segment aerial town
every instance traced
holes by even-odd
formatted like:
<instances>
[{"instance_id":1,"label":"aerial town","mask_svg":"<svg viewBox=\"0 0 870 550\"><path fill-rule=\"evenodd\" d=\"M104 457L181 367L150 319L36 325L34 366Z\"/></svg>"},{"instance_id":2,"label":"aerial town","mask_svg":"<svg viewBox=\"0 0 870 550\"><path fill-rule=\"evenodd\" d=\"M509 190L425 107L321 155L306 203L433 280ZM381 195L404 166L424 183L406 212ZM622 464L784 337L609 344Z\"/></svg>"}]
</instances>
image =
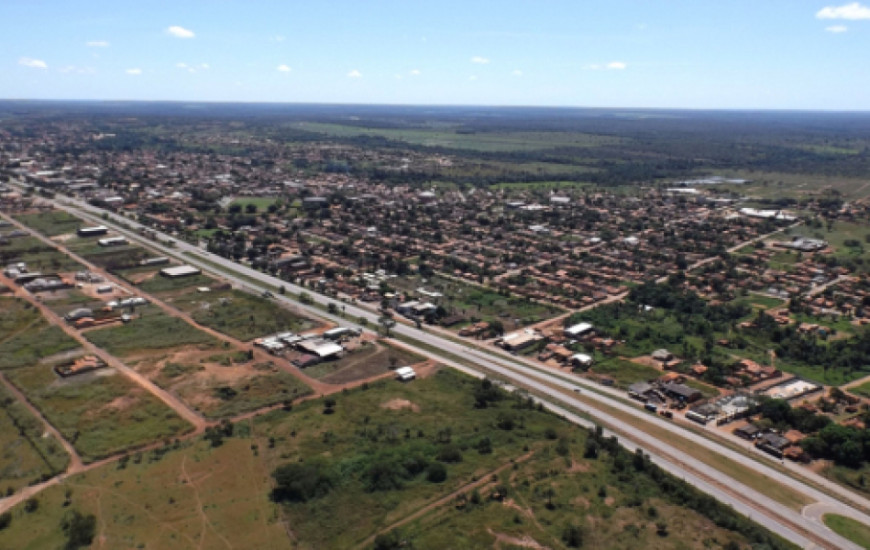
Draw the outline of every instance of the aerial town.
<instances>
[{"instance_id":1,"label":"aerial town","mask_svg":"<svg viewBox=\"0 0 870 550\"><path fill-rule=\"evenodd\" d=\"M320 471L315 486L284 484L284 476L303 475L277 463L327 451L340 429L323 423L343 415L369 419L373 412L350 408L355 392L412 392L383 401L381 413L420 412L429 383L461 388L477 383L449 377L476 373L485 380L474 391L475 408L493 410L512 393L520 408L583 416L638 446L641 470L651 454L674 461L695 438L670 450L636 439L624 424L657 438L702 437L711 450L753 456L754 464L829 487L825 496L868 495L870 396L870 254L870 205L864 196L815 189L785 201L760 192L770 187L745 177L666 178L629 185L460 185L436 181L396 183L404 174L469 168L469 157L418 148L382 149L312 138L285 147L258 133L190 133L187 150L113 143L125 137L73 119L41 121L38 133L0 124L0 301L0 377L10 419L31 413L47 426L35 448L44 461L18 476L0 476L9 485L3 509L35 502L33 495L73 474L89 476L100 463L156 462L166 453L204 439L216 450L264 417L260 439L249 443L254 455L271 457L257 468L273 468L272 513L299 519L341 482ZM353 429L372 441L434 437L442 453L415 466L389 462L401 479L366 469L359 482L366 497L416 484L419 471L435 484L473 451L489 460L496 438L451 435L450 428L403 428L386 418ZM287 527L309 547L404 547L395 538L415 530L389 529L390 510L374 504L381 531L364 531L364 540L330 522L335 539L311 527ZM495 430L508 442L544 420L501 412L474 429ZM576 456L619 455L593 427ZM729 474L751 487L769 473L744 466ZM809 505L818 498L784 483L782 499ZM319 435L274 454L307 424ZM474 509L474 498L469 486L450 506ZM507 487L482 485L490 500L505 502ZM383 178L350 171L356 164L375 164ZM800 536L817 543L825 537L804 526ZM523 463L505 447L495 455ZM590 468L569 460L568 474ZM659 538L668 530L647 518ZM480 464L460 475L478 476ZM544 511L559 508L543 498Z\"/></svg>"}]
</instances>

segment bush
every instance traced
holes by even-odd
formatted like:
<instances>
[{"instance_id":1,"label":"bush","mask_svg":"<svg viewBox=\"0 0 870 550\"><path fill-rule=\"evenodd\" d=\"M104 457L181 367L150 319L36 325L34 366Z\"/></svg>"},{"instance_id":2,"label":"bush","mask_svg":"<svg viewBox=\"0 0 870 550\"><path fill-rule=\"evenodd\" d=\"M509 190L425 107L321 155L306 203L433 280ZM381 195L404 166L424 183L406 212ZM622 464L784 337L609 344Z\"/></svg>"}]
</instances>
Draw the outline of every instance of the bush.
<instances>
[{"instance_id":1,"label":"bush","mask_svg":"<svg viewBox=\"0 0 870 550\"><path fill-rule=\"evenodd\" d=\"M84 547L90 546L96 533L96 519L93 514L83 515L77 511L72 511L62 524L62 527L67 536L66 550L73 550Z\"/></svg>"},{"instance_id":2,"label":"bush","mask_svg":"<svg viewBox=\"0 0 870 550\"><path fill-rule=\"evenodd\" d=\"M39 503L38 499L34 498L30 498L25 501L24 508L25 512L30 513L35 512L39 507Z\"/></svg>"},{"instance_id":3,"label":"bush","mask_svg":"<svg viewBox=\"0 0 870 550\"><path fill-rule=\"evenodd\" d=\"M562 541L570 548L580 548L583 544L583 533L580 527L571 523L565 527L562 534Z\"/></svg>"},{"instance_id":4,"label":"bush","mask_svg":"<svg viewBox=\"0 0 870 550\"><path fill-rule=\"evenodd\" d=\"M272 500L276 502L303 502L326 495L335 486L331 473L326 465L320 462L308 462L306 463L291 463L278 467L272 474L276 484L271 493Z\"/></svg>"},{"instance_id":5,"label":"bush","mask_svg":"<svg viewBox=\"0 0 870 550\"><path fill-rule=\"evenodd\" d=\"M427 478L429 482L436 483L440 483L446 480L447 476L447 472L446 468L442 463L438 462L434 462L429 465L427 472Z\"/></svg>"},{"instance_id":6,"label":"bush","mask_svg":"<svg viewBox=\"0 0 870 550\"><path fill-rule=\"evenodd\" d=\"M12 520L12 516L10 512L6 512L0 515L0 530L4 530L10 525Z\"/></svg>"},{"instance_id":7,"label":"bush","mask_svg":"<svg viewBox=\"0 0 870 550\"><path fill-rule=\"evenodd\" d=\"M454 445L448 445L441 448L436 457L437 460L447 463L457 463L462 462L463 458L460 449Z\"/></svg>"}]
</instances>

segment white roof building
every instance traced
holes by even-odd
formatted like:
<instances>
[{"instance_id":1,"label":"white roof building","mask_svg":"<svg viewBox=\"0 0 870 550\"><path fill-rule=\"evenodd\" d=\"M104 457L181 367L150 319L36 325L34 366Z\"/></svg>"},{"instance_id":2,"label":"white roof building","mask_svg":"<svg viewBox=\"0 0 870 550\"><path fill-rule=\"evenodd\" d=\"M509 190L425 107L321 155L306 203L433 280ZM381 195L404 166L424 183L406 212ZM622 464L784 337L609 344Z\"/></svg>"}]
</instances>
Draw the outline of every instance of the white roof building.
<instances>
[{"instance_id":1,"label":"white roof building","mask_svg":"<svg viewBox=\"0 0 870 550\"><path fill-rule=\"evenodd\" d=\"M396 368L396 376L398 380L403 381L408 381L412 380L416 378L416 373L412 367L407 366Z\"/></svg>"}]
</instances>

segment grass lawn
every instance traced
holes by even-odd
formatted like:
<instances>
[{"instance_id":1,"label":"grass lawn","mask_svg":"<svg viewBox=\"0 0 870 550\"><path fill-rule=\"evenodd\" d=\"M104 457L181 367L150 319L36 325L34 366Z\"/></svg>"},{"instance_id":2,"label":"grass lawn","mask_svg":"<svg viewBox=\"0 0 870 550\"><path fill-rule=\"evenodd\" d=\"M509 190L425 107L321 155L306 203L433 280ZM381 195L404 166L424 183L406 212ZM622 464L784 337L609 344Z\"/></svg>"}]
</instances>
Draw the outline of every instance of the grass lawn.
<instances>
[{"instance_id":1,"label":"grass lawn","mask_svg":"<svg viewBox=\"0 0 870 550\"><path fill-rule=\"evenodd\" d=\"M633 383L655 379L660 377L663 373L657 369L648 366L642 365L617 357L611 357L595 363L591 369L593 373L606 376L614 380L617 386L624 389Z\"/></svg>"},{"instance_id":2,"label":"grass lawn","mask_svg":"<svg viewBox=\"0 0 870 550\"><path fill-rule=\"evenodd\" d=\"M204 274L199 274L185 277L175 278L166 277L159 274L143 282L139 286L143 291L151 293L162 293L176 291L181 289L197 287L208 287L216 283L216 280Z\"/></svg>"},{"instance_id":3,"label":"grass lawn","mask_svg":"<svg viewBox=\"0 0 870 550\"><path fill-rule=\"evenodd\" d=\"M154 349L163 349L192 344L214 345L218 343L213 337L199 330L183 320L165 315L161 312L148 312L126 324L102 329L89 331L85 334L88 339L96 345L115 355L124 356L136 351Z\"/></svg>"},{"instance_id":4,"label":"grass lawn","mask_svg":"<svg viewBox=\"0 0 870 550\"><path fill-rule=\"evenodd\" d=\"M826 514L822 518L826 526L843 537L866 549L870 549L870 527L851 518L834 514Z\"/></svg>"},{"instance_id":5,"label":"grass lawn","mask_svg":"<svg viewBox=\"0 0 870 550\"><path fill-rule=\"evenodd\" d=\"M38 311L25 301L15 298L1 297L0 302L0 309L3 313L0 317L0 370L35 364L42 359L58 353L79 348L79 343L67 335L59 327L49 324Z\"/></svg>"},{"instance_id":6,"label":"grass lawn","mask_svg":"<svg viewBox=\"0 0 870 550\"><path fill-rule=\"evenodd\" d=\"M316 327L317 323L310 319L297 314L269 299L232 289L205 293L193 291L169 300L173 305L190 314L197 322L238 339L245 341L283 331L301 332Z\"/></svg>"},{"instance_id":7,"label":"grass lawn","mask_svg":"<svg viewBox=\"0 0 870 550\"><path fill-rule=\"evenodd\" d=\"M870 382L866 382L864 383L853 387L849 389L850 392L866 397L870 397Z\"/></svg>"},{"instance_id":8,"label":"grass lawn","mask_svg":"<svg viewBox=\"0 0 870 550\"><path fill-rule=\"evenodd\" d=\"M45 431L43 423L31 414L29 410L0 384L0 490L6 491L10 488L17 490L32 483L45 479L63 471L69 462L69 458L58 441L52 436L42 437Z\"/></svg>"},{"instance_id":9,"label":"grass lawn","mask_svg":"<svg viewBox=\"0 0 870 550\"><path fill-rule=\"evenodd\" d=\"M62 234L75 233L78 228L91 225L76 217L64 211L58 210L36 213L30 214L20 214L12 217L24 224L45 235L50 237Z\"/></svg>"},{"instance_id":10,"label":"grass lawn","mask_svg":"<svg viewBox=\"0 0 870 550\"><path fill-rule=\"evenodd\" d=\"M143 445L153 441L178 435L188 430L190 426L174 412L153 396L112 369L105 369L61 380L53 371L49 364L11 370L6 375L73 445L85 461L91 461L116 453L128 448Z\"/></svg>"}]
</instances>

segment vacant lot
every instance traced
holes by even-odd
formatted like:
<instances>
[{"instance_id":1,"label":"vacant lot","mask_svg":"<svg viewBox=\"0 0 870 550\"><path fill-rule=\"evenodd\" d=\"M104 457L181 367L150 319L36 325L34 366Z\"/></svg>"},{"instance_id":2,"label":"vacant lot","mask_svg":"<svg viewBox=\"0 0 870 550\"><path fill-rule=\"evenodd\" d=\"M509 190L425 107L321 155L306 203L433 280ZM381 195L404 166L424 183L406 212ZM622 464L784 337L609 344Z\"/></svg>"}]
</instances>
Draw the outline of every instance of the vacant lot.
<instances>
[{"instance_id":1,"label":"vacant lot","mask_svg":"<svg viewBox=\"0 0 870 550\"><path fill-rule=\"evenodd\" d=\"M146 391L109 368L64 379L59 378L48 364L11 370L7 376L66 438L73 444L84 460L90 461L157 440L179 435L191 427L174 412Z\"/></svg>"},{"instance_id":2,"label":"vacant lot","mask_svg":"<svg viewBox=\"0 0 870 550\"><path fill-rule=\"evenodd\" d=\"M62 542L61 520L70 508L95 514L107 547L236 548L339 548L372 547L368 539L419 511L422 517L399 528L402 538L415 548L509 547L511 539L561 549L567 527L574 526L590 548L689 548L720 547L732 541L746 547L748 538L717 526L695 510L707 509L746 532L758 529L667 475L660 484L646 470L654 468L644 460L633 466L632 455L553 416L452 371L444 370L426 379L407 384L386 381L336 396L332 414L325 414L322 400L307 401L288 411L280 410L234 425L233 435L214 448L202 441L144 454L122 465L111 465L70 479L42 493L38 510L29 515L17 508L3 539L16 548L53 548ZM267 497L274 485L269 473L290 463L309 476L295 498L276 506ZM791 548L760 530L752 535L773 548ZM66 492L72 490L70 507L60 506ZM474 406L477 395L487 406Z\"/></svg>"},{"instance_id":3,"label":"vacant lot","mask_svg":"<svg viewBox=\"0 0 870 550\"><path fill-rule=\"evenodd\" d=\"M49 237L70 233L75 233L79 227L91 225L78 218L60 210L52 211L27 214L21 214L12 216L22 223Z\"/></svg>"},{"instance_id":4,"label":"vacant lot","mask_svg":"<svg viewBox=\"0 0 870 550\"><path fill-rule=\"evenodd\" d=\"M0 264L5 265L22 262L26 263L29 271L48 273L70 272L82 269L81 265L53 247L42 242L34 237L22 237L11 240L9 244L0 246Z\"/></svg>"},{"instance_id":5,"label":"vacant lot","mask_svg":"<svg viewBox=\"0 0 870 550\"><path fill-rule=\"evenodd\" d=\"M142 282L139 286L143 291L157 294L174 292L183 289L198 287L209 287L217 282L216 280L203 274L177 278L173 278L162 276L158 274Z\"/></svg>"},{"instance_id":6,"label":"vacant lot","mask_svg":"<svg viewBox=\"0 0 870 550\"><path fill-rule=\"evenodd\" d=\"M223 418L273 405L291 401L311 393L311 389L296 377L271 363L253 363L246 352L222 352L217 349L202 349L194 345L166 350L159 354L149 353L134 357L128 364L151 379L157 384L182 398L188 405L210 418Z\"/></svg>"},{"instance_id":7,"label":"vacant lot","mask_svg":"<svg viewBox=\"0 0 870 550\"><path fill-rule=\"evenodd\" d=\"M50 324L44 319L39 311L28 303L16 298L0 297L0 366L0 370L35 364L42 359L58 353L76 349L80 344L64 333L60 328Z\"/></svg>"},{"instance_id":8,"label":"vacant lot","mask_svg":"<svg viewBox=\"0 0 870 550\"><path fill-rule=\"evenodd\" d=\"M17 400L0 384L0 489L6 491L10 488L17 490L29 484L52 476L63 471L67 465L69 458L58 441L53 436L43 436L45 431L43 423L31 414L25 406Z\"/></svg>"},{"instance_id":9,"label":"vacant lot","mask_svg":"<svg viewBox=\"0 0 870 550\"><path fill-rule=\"evenodd\" d=\"M315 327L316 323L287 309L268 299L236 290L226 290L203 293L192 291L166 301L190 314L197 322L240 340L245 341L283 331L301 332Z\"/></svg>"},{"instance_id":10,"label":"vacant lot","mask_svg":"<svg viewBox=\"0 0 870 550\"><path fill-rule=\"evenodd\" d=\"M86 336L90 341L113 354L123 356L140 350L158 350L193 344L216 345L217 341L211 336L199 330L183 320L165 315L161 312L148 312L126 324L87 332Z\"/></svg>"}]
</instances>

